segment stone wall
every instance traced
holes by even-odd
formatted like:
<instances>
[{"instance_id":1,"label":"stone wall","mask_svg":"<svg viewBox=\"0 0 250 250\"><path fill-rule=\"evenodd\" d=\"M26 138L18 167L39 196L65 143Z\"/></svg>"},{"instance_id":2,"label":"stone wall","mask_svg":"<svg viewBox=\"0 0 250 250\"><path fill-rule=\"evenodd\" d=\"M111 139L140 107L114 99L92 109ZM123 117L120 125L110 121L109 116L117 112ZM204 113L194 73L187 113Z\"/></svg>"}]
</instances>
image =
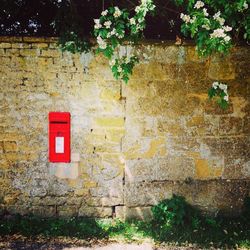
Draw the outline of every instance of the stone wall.
<instances>
[{"instance_id":1,"label":"stone wall","mask_svg":"<svg viewBox=\"0 0 250 250\"><path fill-rule=\"evenodd\" d=\"M189 202L207 211L240 212L244 198L249 195L250 183L250 72L250 50L246 47L239 47L227 58L213 58L206 60L198 58L192 45L177 46L166 43L142 44L140 50L149 54L149 58L136 67L128 85L114 80L106 60L102 56L86 55L75 55L58 50L55 39L35 38L2 38L0 45L0 131L0 212L21 213L33 213L44 216L85 216L108 217L115 215L122 218L150 216L150 206L165 198L171 197L173 193L185 196ZM72 123L71 137L72 145L72 162L68 164L53 164L48 162L48 115L49 111L67 111L71 113ZM207 91L213 80L224 80L229 84L230 106L225 112L207 99Z\"/></svg>"}]
</instances>

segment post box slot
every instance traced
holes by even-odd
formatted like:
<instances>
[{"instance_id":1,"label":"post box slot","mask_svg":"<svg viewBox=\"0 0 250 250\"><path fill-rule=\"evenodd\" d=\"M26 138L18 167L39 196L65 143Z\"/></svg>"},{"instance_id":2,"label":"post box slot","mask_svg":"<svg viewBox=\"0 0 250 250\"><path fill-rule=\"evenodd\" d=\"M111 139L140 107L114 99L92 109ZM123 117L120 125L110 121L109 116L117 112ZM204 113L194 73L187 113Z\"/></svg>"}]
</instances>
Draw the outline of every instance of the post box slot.
<instances>
[{"instance_id":1,"label":"post box slot","mask_svg":"<svg viewBox=\"0 0 250 250\"><path fill-rule=\"evenodd\" d=\"M52 121L49 123L54 124L68 124L68 122L66 121Z\"/></svg>"}]
</instances>

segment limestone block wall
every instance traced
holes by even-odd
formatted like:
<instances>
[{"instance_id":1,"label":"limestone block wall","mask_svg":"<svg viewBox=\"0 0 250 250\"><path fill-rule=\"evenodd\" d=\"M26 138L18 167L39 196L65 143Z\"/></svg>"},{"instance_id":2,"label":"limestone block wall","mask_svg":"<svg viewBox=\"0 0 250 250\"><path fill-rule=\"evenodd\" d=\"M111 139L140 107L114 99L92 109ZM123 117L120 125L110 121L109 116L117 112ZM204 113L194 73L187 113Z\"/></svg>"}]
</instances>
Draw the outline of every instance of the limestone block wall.
<instances>
[{"instance_id":1,"label":"limestone block wall","mask_svg":"<svg viewBox=\"0 0 250 250\"><path fill-rule=\"evenodd\" d=\"M166 43L145 43L140 46L141 53L147 53L149 58L136 67L128 85L114 80L105 58L90 53L85 55L75 55L58 50L55 39L2 37L0 46L0 213L32 213L43 216L85 216L110 217L115 215L122 218L141 217L150 217L150 207L165 198L171 197L173 193L185 196L188 201L204 210L212 212L220 211L234 213L240 212L244 198L249 195L250 183L250 53L249 47L239 47L227 58L214 57L208 60L198 58L192 45L177 46ZM48 115L49 111L66 111L71 113L72 127L71 132L72 162L68 164L48 163ZM207 91L214 80L226 81L229 86L230 106L225 112L207 99Z\"/></svg>"}]
</instances>

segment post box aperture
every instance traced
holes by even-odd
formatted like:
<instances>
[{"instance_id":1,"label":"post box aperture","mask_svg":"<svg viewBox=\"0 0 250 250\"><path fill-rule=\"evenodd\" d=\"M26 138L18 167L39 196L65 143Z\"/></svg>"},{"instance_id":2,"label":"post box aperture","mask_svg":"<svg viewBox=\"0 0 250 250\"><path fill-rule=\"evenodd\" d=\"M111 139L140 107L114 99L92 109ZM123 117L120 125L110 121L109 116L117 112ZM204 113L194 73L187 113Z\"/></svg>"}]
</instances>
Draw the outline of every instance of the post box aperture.
<instances>
[{"instance_id":1,"label":"post box aperture","mask_svg":"<svg viewBox=\"0 0 250 250\"><path fill-rule=\"evenodd\" d=\"M49 161L52 162L70 162L70 113L68 112L50 112L49 115Z\"/></svg>"}]
</instances>

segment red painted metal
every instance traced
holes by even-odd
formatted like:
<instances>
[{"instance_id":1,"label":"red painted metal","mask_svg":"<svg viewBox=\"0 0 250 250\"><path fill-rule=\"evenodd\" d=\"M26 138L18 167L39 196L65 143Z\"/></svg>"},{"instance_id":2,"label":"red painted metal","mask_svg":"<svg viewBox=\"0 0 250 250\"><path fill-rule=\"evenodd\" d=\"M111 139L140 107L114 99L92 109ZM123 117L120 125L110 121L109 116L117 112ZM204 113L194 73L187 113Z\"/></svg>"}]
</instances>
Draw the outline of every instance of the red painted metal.
<instances>
[{"instance_id":1,"label":"red painted metal","mask_svg":"<svg viewBox=\"0 0 250 250\"><path fill-rule=\"evenodd\" d=\"M49 115L49 161L52 162L70 162L70 155L71 151L70 146L70 126L71 128L70 119L71 117L69 112L50 112Z\"/></svg>"}]
</instances>

